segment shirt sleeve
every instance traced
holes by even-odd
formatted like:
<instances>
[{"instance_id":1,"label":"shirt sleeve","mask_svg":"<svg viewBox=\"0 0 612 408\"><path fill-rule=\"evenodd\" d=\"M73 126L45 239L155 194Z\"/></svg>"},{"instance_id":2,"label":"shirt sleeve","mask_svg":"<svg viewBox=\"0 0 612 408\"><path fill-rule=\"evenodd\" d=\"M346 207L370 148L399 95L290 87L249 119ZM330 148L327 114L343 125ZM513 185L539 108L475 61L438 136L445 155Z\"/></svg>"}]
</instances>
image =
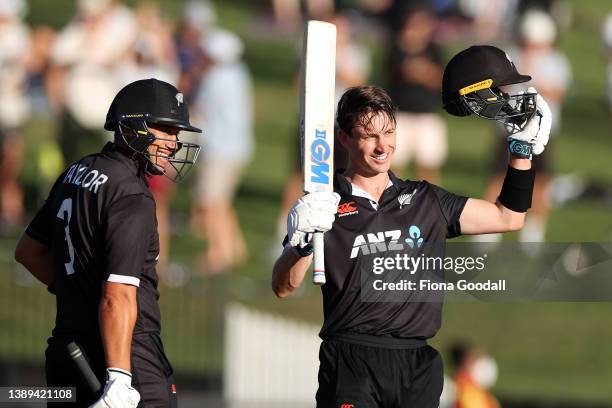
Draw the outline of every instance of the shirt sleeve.
<instances>
[{"instance_id":1,"label":"shirt sleeve","mask_svg":"<svg viewBox=\"0 0 612 408\"><path fill-rule=\"evenodd\" d=\"M50 210L51 204L48 198L43 205L39 210L35 216L26 229L26 234L33 239L47 246L51 245L49 237L50 233L50 223L51 217Z\"/></svg>"},{"instance_id":2,"label":"shirt sleeve","mask_svg":"<svg viewBox=\"0 0 612 408\"><path fill-rule=\"evenodd\" d=\"M155 231L155 205L152 199L142 194L137 194L124 197L111 204L107 212L106 227L104 231L104 252L105 258L104 281L115 282L139 286L150 241L151 236Z\"/></svg>"},{"instance_id":3,"label":"shirt sleeve","mask_svg":"<svg viewBox=\"0 0 612 408\"><path fill-rule=\"evenodd\" d=\"M51 189L47 199L28 226L24 232L33 239L49 247L51 243L51 237L50 239L52 223L50 222L58 215L53 213L52 204L52 199L59 183L64 178L67 171L64 171L58 178Z\"/></svg>"},{"instance_id":4,"label":"shirt sleeve","mask_svg":"<svg viewBox=\"0 0 612 408\"><path fill-rule=\"evenodd\" d=\"M452 238L461 235L461 229L459 220L464 207L467 201L467 197L457 195L449 192L435 185L431 185L438 201L442 214L446 222L447 228L447 238Z\"/></svg>"}]
</instances>

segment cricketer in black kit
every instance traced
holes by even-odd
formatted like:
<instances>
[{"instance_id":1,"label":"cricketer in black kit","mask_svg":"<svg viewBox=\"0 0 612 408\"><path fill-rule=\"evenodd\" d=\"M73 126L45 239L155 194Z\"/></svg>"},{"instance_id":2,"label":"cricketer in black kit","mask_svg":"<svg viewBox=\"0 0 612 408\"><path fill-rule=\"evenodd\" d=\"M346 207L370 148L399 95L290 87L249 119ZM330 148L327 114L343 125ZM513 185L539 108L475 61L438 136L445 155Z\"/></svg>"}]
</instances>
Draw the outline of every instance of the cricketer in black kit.
<instances>
[{"instance_id":1,"label":"cricketer in black kit","mask_svg":"<svg viewBox=\"0 0 612 408\"><path fill-rule=\"evenodd\" d=\"M154 200L145 179L146 175L164 175L178 181L196 161L200 146L178 140L179 131L202 132L189 124L188 110L181 93L173 85L154 79L135 81L123 88L114 99L107 115L105 128L114 132L114 142L108 144L98 153L87 156L72 165L57 179L46 201L27 228L16 248L15 257L56 296L57 312L55 326L46 351L47 386L76 387L76 403L64 403L68 407L176 407L177 403L172 368L165 355L161 339L158 281L156 270L159 248ZM105 387L96 392L90 390L83 376L69 356L66 345L75 341L87 357L95 375ZM48 406L63 406L60 402Z\"/></svg>"},{"instance_id":2,"label":"cricketer in black kit","mask_svg":"<svg viewBox=\"0 0 612 408\"><path fill-rule=\"evenodd\" d=\"M425 341L437 333L441 324L442 298L387 302L367 301L364 297L363 275L372 275L374 257L408 254L427 243L441 242L460 235L520 230L531 201L534 173L531 167L531 154L541 154L547 141L550 128L550 112L545 102L535 91L512 95L504 94L500 86L528 81L530 77L518 73L515 66L503 51L490 46L478 46L462 51L450 61L445 70L443 85L444 106L449 113L460 116L472 114L501 122L509 129L508 142L511 153L507 175L498 200L494 203L453 194L425 181L399 180L389 169L396 142L394 105L384 90L373 86L351 88L341 97L337 112L338 136L349 153L349 167L335 174L335 193L310 193L301 198L288 213L286 247L273 268L272 287L278 297L287 297L301 284L312 261L311 232L324 231L326 284L322 286L324 321L320 336L323 340L320 350L319 387L316 397L318 408L375 408L438 407L443 384L443 366L441 356Z\"/></svg>"}]
</instances>

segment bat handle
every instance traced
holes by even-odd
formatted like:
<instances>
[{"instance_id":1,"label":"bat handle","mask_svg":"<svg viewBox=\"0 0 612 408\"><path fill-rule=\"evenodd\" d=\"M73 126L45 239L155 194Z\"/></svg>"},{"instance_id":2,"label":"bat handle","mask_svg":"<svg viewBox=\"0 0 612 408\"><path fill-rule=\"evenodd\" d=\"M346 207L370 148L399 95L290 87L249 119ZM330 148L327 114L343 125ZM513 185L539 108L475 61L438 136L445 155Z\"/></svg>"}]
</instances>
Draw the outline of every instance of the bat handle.
<instances>
[{"instance_id":1,"label":"bat handle","mask_svg":"<svg viewBox=\"0 0 612 408\"><path fill-rule=\"evenodd\" d=\"M68 351L70 358L74 361L79 372L83 378L87 383L90 389L94 394L100 391L101 385L94 373L89 363L83 354L79 346L75 342L71 342L66 346Z\"/></svg>"},{"instance_id":2,"label":"bat handle","mask_svg":"<svg viewBox=\"0 0 612 408\"><path fill-rule=\"evenodd\" d=\"M315 232L313 236L314 259L313 272L313 284L318 285L322 285L326 283L325 270L324 243L324 237L322 232Z\"/></svg>"}]
</instances>

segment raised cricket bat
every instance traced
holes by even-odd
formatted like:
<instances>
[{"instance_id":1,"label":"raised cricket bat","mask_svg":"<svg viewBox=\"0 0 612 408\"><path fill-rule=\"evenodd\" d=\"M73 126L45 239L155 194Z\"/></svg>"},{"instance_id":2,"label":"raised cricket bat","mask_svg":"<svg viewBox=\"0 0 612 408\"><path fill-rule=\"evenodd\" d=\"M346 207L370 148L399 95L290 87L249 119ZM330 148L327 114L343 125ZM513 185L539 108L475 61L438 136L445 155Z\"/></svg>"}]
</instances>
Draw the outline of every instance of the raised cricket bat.
<instances>
[{"instance_id":1,"label":"raised cricket bat","mask_svg":"<svg viewBox=\"0 0 612 408\"><path fill-rule=\"evenodd\" d=\"M336 29L334 24L312 20L307 23L304 36L301 72L300 100L301 126L300 130L304 192L333 191L333 171L335 79ZM313 283L319 285L326 283L324 260L324 241L322 232L315 232L313 238L314 255L313 270Z\"/></svg>"}]
</instances>

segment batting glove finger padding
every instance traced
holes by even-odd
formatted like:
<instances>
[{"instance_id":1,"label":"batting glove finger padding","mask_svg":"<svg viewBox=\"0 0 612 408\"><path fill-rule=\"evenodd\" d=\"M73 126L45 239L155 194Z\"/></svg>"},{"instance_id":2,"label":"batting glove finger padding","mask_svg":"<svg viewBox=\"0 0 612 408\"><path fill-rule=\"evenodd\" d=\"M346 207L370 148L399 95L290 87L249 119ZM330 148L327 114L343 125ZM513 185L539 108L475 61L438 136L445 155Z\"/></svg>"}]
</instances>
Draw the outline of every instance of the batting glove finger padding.
<instances>
[{"instance_id":1,"label":"batting glove finger padding","mask_svg":"<svg viewBox=\"0 0 612 408\"><path fill-rule=\"evenodd\" d=\"M312 222L311 226L313 229L312 233L316 231L321 232L325 232L331 229L335 218L334 214L328 212L320 211L313 211L311 215L312 215Z\"/></svg>"},{"instance_id":2,"label":"batting glove finger padding","mask_svg":"<svg viewBox=\"0 0 612 408\"><path fill-rule=\"evenodd\" d=\"M340 198L337 193L319 192L316 192L307 194L298 200L308 205L311 209L315 210L319 210L327 212L334 214L336 213Z\"/></svg>"},{"instance_id":3,"label":"batting glove finger padding","mask_svg":"<svg viewBox=\"0 0 612 408\"><path fill-rule=\"evenodd\" d=\"M545 147L548 142L552 123L552 115L549 106L541 95L537 94L536 98L537 108L536 113L529 120L529 121L522 131L512 134L508 139L511 154L521 157L530 158L531 154L538 155L544 151ZM531 87L526 91L529 93L537 93L535 88Z\"/></svg>"},{"instance_id":4,"label":"batting glove finger padding","mask_svg":"<svg viewBox=\"0 0 612 408\"><path fill-rule=\"evenodd\" d=\"M335 216L340 198L337 193L314 192L316 193L310 193L299 199L293 207L289 210L287 221L287 230L289 242L292 246L303 246L308 243L308 234L315 232L325 232L331 229Z\"/></svg>"},{"instance_id":5,"label":"batting glove finger padding","mask_svg":"<svg viewBox=\"0 0 612 408\"><path fill-rule=\"evenodd\" d=\"M537 114L541 117L540 122L539 131L536 136L534 145L533 150L533 154L537 155L541 154L544 150L549 140L552 123L552 113L547 103L542 96L538 94L537 97Z\"/></svg>"},{"instance_id":6,"label":"batting glove finger padding","mask_svg":"<svg viewBox=\"0 0 612 408\"><path fill-rule=\"evenodd\" d=\"M99 400L93 404L88 408L136 408L140 400L140 395L137 390L132 387L131 383L132 377L130 373L121 369L111 367L107 369L107 381L105 385L103 393Z\"/></svg>"}]
</instances>

